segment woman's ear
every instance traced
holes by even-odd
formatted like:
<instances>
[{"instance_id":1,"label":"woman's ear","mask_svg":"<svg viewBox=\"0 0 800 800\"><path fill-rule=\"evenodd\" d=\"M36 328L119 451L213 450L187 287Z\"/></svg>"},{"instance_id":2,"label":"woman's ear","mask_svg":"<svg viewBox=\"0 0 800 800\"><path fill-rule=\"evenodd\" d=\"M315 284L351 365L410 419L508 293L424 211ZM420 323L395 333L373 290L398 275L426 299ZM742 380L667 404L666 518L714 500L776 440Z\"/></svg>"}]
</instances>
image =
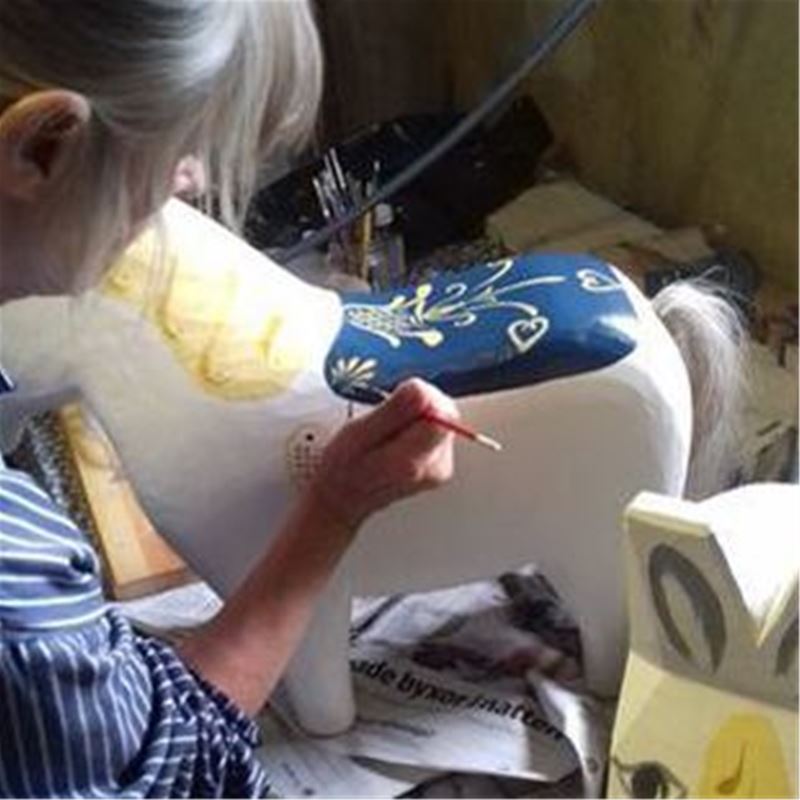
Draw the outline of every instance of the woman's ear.
<instances>
[{"instance_id":1,"label":"woman's ear","mask_svg":"<svg viewBox=\"0 0 800 800\"><path fill-rule=\"evenodd\" d=\"M64 90L53 89L35 92L20 99L0 112L0 193L22 201L36 201L49 191L71 161L77 154L77 147L88 125L91 113L90 105L82 95Z\"/></svg>"}]
</instances>

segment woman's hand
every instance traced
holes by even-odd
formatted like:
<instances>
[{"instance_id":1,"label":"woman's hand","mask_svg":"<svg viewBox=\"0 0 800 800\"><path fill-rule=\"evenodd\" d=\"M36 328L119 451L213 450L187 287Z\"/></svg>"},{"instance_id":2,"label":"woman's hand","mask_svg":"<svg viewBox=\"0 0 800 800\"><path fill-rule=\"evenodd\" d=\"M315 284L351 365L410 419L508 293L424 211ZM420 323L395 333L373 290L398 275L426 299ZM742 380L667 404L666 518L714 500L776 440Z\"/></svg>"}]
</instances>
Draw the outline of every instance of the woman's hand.
<instances>
[{"instance_id":1,"label":"woman's hand","mask_svg":"<svg viewBox=\"0 0 800 800\"><path fill-rule=\"evenodd\" d=\"M293 509L276 540L215 618L181 645L182 655L194 669L223 691L247 713L254 714L268 698L301 639L318 598L363 521L374 512L399 499L443 484L453 473L452 434L421 418L425 410L457 421L458 415L454 402L433 387L416 379L402 384L390 398L369 413L349 423L330 442L323 455L321 466L301 502Z\"/></svg>"},{"instance_id":2,"label":"woman's hand","mask_svg":"<svg viewBox=\"0 0 800 800\"><path fill-rule=\"evenodd\" d=\"M325 449L320 466L304 501L322 507L338 523L353 531L371 514L402 498L437 487L448 481L453 473L453 434L422 418L424 412L431 411L440 416L454 420L460 418L455 403L438 389L420 379L411 379L400 385L388 399L372 411L350 422L338 432Z\"/></svg>"}]
</instances>

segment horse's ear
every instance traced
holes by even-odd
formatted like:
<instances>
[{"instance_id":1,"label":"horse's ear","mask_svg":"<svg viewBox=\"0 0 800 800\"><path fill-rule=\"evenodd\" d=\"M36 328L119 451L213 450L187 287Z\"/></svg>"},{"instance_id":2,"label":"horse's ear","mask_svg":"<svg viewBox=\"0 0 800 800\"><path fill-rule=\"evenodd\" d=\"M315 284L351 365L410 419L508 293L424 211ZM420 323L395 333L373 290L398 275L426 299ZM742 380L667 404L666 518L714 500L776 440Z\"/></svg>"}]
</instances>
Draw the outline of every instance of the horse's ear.
<instances>
[{"instance_id":1,"label":"horse's ear","mask_svg":"<svg viewBox=\"0 0 800 800\"><path fill-rule=\"evenodd\" d=\"M775 606L762 628L762 641L760 649L766 662L770 665L774 679L782 684L788 693L793 693L796 703L798 684L798 583L797 578Z\"/></svg>"},{"instance_id":2,"label":"horse's ear","mask_svg":"<svg viewBox=\"0 0 800 800\"><path fill-rule=\"evenodd\" d=\"M700 569L691 558L672 545L662 543L654 546L649 553L647 568L652 603L662 636L683 659L706 671L715 672L720 664L728 641L723 607L715 591Z\"/></svg>"},{"instance_id":3,"label":"horse's ear","mask_svg":"<svg viewBox=\"0 0 800 800\"><path fill-rule=\"evenodd\" d=\"M634 500L625 512L628 552L629 608L633 648L657 662L681 672L709 677L716 672L723 660L735 628L745 623L741 616L742 600L724 555L695 504L687 501L645 493Z\"/></svg>"}]
</instances>

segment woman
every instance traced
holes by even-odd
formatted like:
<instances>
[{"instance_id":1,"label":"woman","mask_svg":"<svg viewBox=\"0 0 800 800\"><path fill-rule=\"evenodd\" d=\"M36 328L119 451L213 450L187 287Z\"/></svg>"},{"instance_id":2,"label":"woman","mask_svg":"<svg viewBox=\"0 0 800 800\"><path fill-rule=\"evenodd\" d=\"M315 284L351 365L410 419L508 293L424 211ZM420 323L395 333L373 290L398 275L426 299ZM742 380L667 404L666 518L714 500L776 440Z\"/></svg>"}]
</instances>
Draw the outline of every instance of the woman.
<instances>
[{"instance_id":1,"label":"woman","mask_svg":"<svg viewBox=\"0 0 800 800\"><path fill-rule=\"evenodd\" d=\"M257 796L267 791L268 777L251 754L259 736L250 718L265 703L300 640L320 592L366 517L392 502L447 481L452 473L452 436L420 420L423 410L456 417L454 404L431 386L414 380L400 387L381 407L344 427L327 448L316 478L299 499L278 538L216 618L175 652L163 643L141 636L102 599L97 559L83 535L26 475L0 466L0 794L8 796ZM187 188L187 163L200 165L226 222L237 224L261 160L273 147L299 142L311 127L319 98L321 78L319 43L308 7L303 1L134 0L2 0L0 14L0 302L32 295L78 292L97 283L106 265L156 213L175 188Z\"/></svg>"}]
</instances>

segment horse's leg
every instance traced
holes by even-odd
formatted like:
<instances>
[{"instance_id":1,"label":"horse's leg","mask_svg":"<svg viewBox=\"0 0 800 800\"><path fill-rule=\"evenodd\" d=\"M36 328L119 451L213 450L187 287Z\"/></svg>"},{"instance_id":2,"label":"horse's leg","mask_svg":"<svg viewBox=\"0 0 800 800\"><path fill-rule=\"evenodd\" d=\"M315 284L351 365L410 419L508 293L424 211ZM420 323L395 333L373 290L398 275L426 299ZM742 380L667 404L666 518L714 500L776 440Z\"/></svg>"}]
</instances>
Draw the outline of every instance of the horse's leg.
<instances>
[{"instance_id":1,"label":"horse's leg","mask_svg":"<svg viewBox=\"0 0 800 800\"><path fill-rule=\"evenodd\" d=\"M354 723L355 709L349 659L349 634L351 603L351 589L347 566L339 569L321 598L304 640L292 660L284 677L284 682L298 722L310 734L325 736L343 732Z\"/></svg>"}]
</instances>

